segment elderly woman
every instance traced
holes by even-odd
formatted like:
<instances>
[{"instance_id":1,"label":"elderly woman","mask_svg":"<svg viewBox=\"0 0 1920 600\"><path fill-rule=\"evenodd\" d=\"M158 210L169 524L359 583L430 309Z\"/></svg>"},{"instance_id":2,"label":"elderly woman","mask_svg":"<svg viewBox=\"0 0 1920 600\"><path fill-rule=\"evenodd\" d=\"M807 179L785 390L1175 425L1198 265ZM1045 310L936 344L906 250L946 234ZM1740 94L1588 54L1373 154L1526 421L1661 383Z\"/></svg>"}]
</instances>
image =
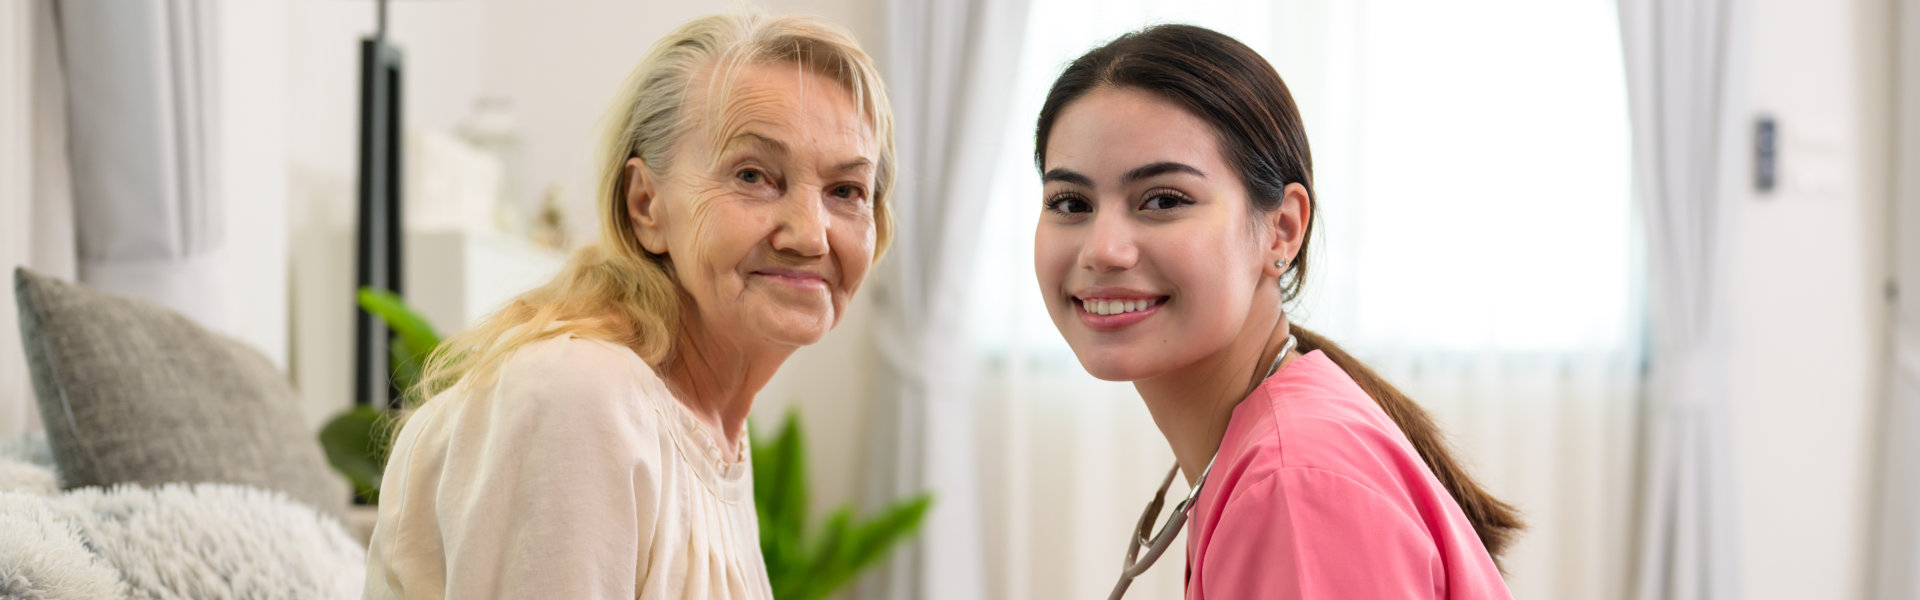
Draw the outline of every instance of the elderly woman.
<instances>
[{"instance_id":1,"label":"elderly woman","mask_svg":"<svg viewBox=\"0 0 1920 600\"><path fill-rule=\"evenodd\" d=\"M794 350L820 340L838 321L890 236L887 198L894 167L890 110L872 61L847 34L815 20L715 15L691 22L661 40L630 76L611 111L599 164L602 235L598 245L579 252L553 281L521 296L471 330L451 338L426 366L418 407L395 439L369 553L368 598L771 598L760 550L744 424L756 394Z\"/></svg>"}]
</instances>

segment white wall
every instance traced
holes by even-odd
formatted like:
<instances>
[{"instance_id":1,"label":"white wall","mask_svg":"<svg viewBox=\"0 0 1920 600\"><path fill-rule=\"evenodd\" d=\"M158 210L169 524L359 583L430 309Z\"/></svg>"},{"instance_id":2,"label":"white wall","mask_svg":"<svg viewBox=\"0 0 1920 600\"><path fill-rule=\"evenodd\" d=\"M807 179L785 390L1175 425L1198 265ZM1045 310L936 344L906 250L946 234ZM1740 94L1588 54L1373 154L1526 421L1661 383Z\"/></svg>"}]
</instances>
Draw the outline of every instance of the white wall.
<instances>
[{"instance_id":1,"label":"white wall","mask_svg":"<svg viewBox=\"0 0 1920 600\"><path fill-rule=\"evenodd\" d=\"M225 230L224 239L214 256L224 292L225 322L214 327L261 350L277 366L286 370L289 356L289 246L283 226L287 221L288 191L286 152L289 145L284 116L287 110L287 5L284 1L222 0L217 6L219 40L216 66L220 92L218 108L221 162L218 172Z\"/></svg>"},{"instance_id":2,"label":"white wall","mask_svg":"<svg viewBox=\"0 0 1920 600\"><path fill-rule=\"evenodd\" d=\"M1751 74L1746 90L1756 112L1771 114L1779 121L1781 189L1769 195L1749 191L1733 212L1730 312L1734 350L1730 364L1740 575L1744 598L1856 598L1864 593L1874 430L1870 425L1879 410L1889 314L1884 289L1888 276L1889 139L1890 3L1886 0L1754 0Z\"/></svg>"}]
</instances>

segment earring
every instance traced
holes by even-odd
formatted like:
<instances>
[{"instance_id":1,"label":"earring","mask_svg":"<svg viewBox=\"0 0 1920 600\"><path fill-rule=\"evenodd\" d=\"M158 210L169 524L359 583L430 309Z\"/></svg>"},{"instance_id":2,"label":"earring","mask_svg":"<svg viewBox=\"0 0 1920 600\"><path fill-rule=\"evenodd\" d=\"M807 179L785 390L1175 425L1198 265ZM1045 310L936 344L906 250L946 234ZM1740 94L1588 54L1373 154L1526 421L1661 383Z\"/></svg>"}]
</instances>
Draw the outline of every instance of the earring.
<instances>
[{"instance_id":1,"label":"earring","mask_svg":"<svg viewBox=\"0 0 1920 600\"><path fill-rule=\"evenodd\" d=\"M1284 259L1279 259L1275 261L1275 267L1283 271L1287 269L1286 260Z\"/></svg>"}]
</instances>

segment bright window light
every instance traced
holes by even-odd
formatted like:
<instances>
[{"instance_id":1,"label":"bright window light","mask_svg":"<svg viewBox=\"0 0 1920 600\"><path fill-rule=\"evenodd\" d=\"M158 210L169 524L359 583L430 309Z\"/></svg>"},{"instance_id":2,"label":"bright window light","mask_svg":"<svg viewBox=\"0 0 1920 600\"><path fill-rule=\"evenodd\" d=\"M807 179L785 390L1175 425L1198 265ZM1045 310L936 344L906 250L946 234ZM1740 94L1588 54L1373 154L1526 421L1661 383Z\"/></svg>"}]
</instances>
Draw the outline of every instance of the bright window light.
<instances>
[{"instance_id":1,"label":"bright window light","mask_svg":"<svg viewBox=\"0 0 1920 600\"><path fill-rule=\"evenodd\" d=\"M1295 321L1327 333L1358 353L1616 353L1639 343L1638 272L1629 187L1629 129L1616 17L1611 1L1470 0L1440 3L1408 0L1246 2L1209 0L1135 1L1035 0L1012 111L995 176L984 188L988 207L970 294L974 340L991 357L1049 362L1073 359L1044 311L1032 271L1032 238L1042 190L1032 161L1033 125L1047 87L1069 60L1114 36L1152 22L1181 22L1210 27L1241 39L1275 64L1302 110L1313 147L1319 220L1306 295L1289 310Z\"/></svg>"}]
</instances>

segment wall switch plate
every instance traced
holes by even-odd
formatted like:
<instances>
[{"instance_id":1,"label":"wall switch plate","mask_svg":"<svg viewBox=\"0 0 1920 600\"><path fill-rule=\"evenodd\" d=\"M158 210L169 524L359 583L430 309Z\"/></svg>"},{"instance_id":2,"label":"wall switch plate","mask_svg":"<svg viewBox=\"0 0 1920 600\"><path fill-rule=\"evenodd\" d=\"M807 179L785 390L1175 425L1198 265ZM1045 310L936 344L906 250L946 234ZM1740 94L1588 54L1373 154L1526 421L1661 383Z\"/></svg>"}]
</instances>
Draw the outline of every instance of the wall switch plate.
<instances>
[{"instance_id":1,"label":"wall switch plate","mask_svg":"<svg viewBox=\"0 0 1920 600\"><path fill-rule=\"evenodd\" d=\"M1754 141L1754 182L1756 190L1763 194L1773 192L1778 181L1778 130L1776 121L1769 115L1762 115L1756 119Z\"/></svg>"}]
</instances>

